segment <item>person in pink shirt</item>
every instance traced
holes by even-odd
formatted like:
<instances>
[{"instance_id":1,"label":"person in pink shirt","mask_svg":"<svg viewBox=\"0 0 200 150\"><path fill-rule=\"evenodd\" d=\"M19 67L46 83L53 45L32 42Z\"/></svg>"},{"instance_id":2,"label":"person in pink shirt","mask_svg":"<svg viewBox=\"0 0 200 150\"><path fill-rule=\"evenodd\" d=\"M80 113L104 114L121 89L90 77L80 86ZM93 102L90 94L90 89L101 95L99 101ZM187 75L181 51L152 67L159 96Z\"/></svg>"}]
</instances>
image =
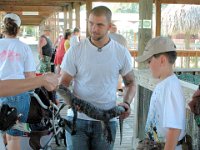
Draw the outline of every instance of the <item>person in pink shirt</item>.
<instances>
[{"instance_id":1,"label":"person in pink shirt","mask_svg":"<svg viewBox=\"0 0 200 150\"><path fill-rule=\"evenodd\" d=\"M55 67L55 72L58 74L60 74L60 69L61 71L60 66L61 64L65 53L68 49L70 45L68 44L70 43L66 41L69 41L70 38L72 33L70 32L72 31L68 30L65 32L64 38L61 40L57 49L54 61Z\"/></svg>"}]
</instances>

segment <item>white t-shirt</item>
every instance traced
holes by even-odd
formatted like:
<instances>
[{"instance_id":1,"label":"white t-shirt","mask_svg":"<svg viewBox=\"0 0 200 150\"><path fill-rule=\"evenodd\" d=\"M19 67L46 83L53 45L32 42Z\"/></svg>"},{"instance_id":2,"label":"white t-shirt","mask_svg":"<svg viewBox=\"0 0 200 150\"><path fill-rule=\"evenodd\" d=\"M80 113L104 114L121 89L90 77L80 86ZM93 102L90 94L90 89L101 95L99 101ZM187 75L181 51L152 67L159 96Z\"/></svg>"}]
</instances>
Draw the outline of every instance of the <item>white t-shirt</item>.
<instances>
[{"instance_id":1,"label":"white t-shirt","mask_svg":"<svg viewBox=\"0 0 200 150\"><path fill-rule=\"evenodd\" d=\"M127 48L128 47L127 42L127 41L121 34L115 33L110 33L108 34L110 38L116 41L122 45Z\"/></svg>"},{"instance_id":2,"label":"white t-shirt","mask_svg":"<svg viewBox=\"0 0 200 150\"><path fill-rule=\"evenodd\" d=\"M158 140L153 135L153 128L156 128L158 139L161 142L165 142L166 138L166 135L168 128L174 128L182 130L180 135L179 138L180 141L184 136L185 134L185 120L186 122L185 101L183 92L179 81L177 77L173 74L159 83L158 84L155 88L151 97L150 105L146 124L145 133L149 132L152 134L152 138L156 141ZM176 149L182 148L179 146Z\"/></svg>"},{"instance_id":3,"label":"white t-shirt","mask_svg":"<svg viewBox=\"0 0 200 150\"><path fill-rule=\"evenodd\" d=\"M88 38L83 40L75 47L71 47L65 55L61 65L62 70L74 77L74 88L73 90L74 94L82 99L87 101L91 103L97 107L103 109L109 109L116 106L116 92L118 81L119 73L123 76L130 72L133 68L131 56L128 50L124 47L112 39L108 44L103 47L101 52L99 52L97 47L92 44L91 43ZM88 120L92 119L80 112L77 117ZM70 110L67 115L72 116L73 114Z\"/></svg>"},{"instance_id":4,"label":"white t-shirt","mask_svg":"<svg viewBox=\"0 0 200 150\"><path fill-rule=\"evenodd\" d=\"M0 78L1 80L12 79L24 79L24 72L32 72L36 70L35 65L35 64L32 52L29 46L24 43L20 41L16 38L3 38L5 39L0 39Z\"/></svg>"},{"instance_id":5,"label":"white t-shirt","mask_svg":"<svg viewBox=\"0 0 200 150\"><path fill-rule=\"evenodd\" d=\"M70 44L71 48L72 46L76 46L79 42L79 37L76 35L72 35L70 39Z\"/></svg>"}]
</instances>

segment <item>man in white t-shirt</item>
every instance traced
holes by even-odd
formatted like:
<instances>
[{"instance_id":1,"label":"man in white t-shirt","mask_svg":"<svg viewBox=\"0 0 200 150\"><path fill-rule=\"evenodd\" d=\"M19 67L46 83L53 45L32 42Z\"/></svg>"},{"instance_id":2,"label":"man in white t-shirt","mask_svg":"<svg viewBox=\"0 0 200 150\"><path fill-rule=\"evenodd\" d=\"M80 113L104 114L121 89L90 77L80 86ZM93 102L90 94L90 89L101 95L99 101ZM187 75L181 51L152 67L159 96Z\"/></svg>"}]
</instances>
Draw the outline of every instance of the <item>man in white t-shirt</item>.
<instances>
[{"instance_id":1,"label":"man in white t-shirt","mask_svg":"<svg viewBox=\"0 0 200 150\"><path fill-rule=\"evenodd\" d=\"M59 83L69 86L71 81L73 80L73 93L78 97L92 104L98 108L106 110L110 109L116 106L116 99L117 101L116 92L118 80L119 75L121 74L124 80L126 91L123 102L119 104L127 109L120 117L123 119L127 118L130 114L131 110L130 108L130 104L132 101L135 94L135 85L131 55L127 49L115 41L109 38L108 35L109 28L111 27L111 19L112 13L107 7L103 6L99 6L92 9L89 16L88 29L89 27L90 37L83 40L77 45L73 47L71 47L65 55L63 61L61 65L61 82ZM112 150L113 148L117 126L116 119L112 119L109 123L111 130L113 141L110 143L107 142L102 129L101 122L89 117L83 113L78 113L78 117L76 124L77 133L74 136L67 132L67 150L74 150L79 149L86 150L90 149L97 150L103 150L101 149ZM69 108L67 120L71 120L73 116L73 112Z\"/></svg>"},{"instance_id":2,"label":"man in white t-shirt","mask_svg":"<svg viewBox=\"0 0 200 150\"><path fill-rule=\"evenodd\" d=\"M80 41L80 29L76 27L75 29L74 27L73 33L70 39L70 45L71 47L77 45Z\"/></svg>"},{"instance_id":3,"label":"man in white t-shirt","mask_svg":"<svg viewBox=\"0 0 200 150\"><path fill-rule=\"evenodd\" d=\"M136 58L136 61L141 62L147 61L151 72L153 77L159 79L160 81L156 86L151 97L150 105L145 129L147 137L151 140L158 142L165 143L165 148L163 149L170 150L180 150L182 149L180 140L181 141L185 135L185 105L185 101L183 92L179 80L173 72L173 65L175 62L177 55L174 42L170 39L166 37L157 37L152 39L148 42L142 55Z\"/></svg>"}]
</instances>

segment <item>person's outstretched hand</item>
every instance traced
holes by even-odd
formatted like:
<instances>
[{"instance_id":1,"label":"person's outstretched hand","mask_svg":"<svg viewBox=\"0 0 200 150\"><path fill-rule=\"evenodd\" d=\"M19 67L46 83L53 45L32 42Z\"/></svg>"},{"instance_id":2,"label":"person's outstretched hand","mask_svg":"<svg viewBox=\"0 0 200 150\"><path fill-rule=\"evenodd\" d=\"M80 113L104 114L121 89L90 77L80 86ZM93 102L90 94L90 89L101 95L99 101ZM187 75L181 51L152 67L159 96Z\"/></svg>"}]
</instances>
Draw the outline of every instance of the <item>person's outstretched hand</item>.
<instances>
[{"instance_id":1,"label":"person's outstretched hand","mask_svg":"<svg viewBox=\"0 0 200 150\"><path fill-rule=\"evenodd\" d=\"M192 99L188 104L191 110L194 114L199 115L200 113L200 89L199 89L193 94Z\"/></svg>"},{"instance_id":2,"label":"person's outstretched hand","mask_svg":"<svg viewBox=\"0 0 200 150\"><path fill-rule=\"evenodd\" d=\"M48 90L48 91L52 91L56 89L58 86L58 78L61 76L53 73L47 73L42 76L42 81L44 88Z\"/></svg>"}]
</instances>

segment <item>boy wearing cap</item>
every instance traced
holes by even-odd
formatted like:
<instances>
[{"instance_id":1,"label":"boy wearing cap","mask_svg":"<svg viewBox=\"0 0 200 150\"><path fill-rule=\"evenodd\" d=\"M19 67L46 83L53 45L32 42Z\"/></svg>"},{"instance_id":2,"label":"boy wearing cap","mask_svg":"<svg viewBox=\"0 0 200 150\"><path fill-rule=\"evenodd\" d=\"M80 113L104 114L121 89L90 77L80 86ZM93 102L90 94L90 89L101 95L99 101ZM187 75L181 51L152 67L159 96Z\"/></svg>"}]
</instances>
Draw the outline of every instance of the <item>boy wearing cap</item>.
<instances>
[{"instance_id":1,"label":"boy wearing cap","mask_svg":"<svg viewBox=\"0 0 200 150\"><path fill-rule=\"evenodd\" d=\"M151 72L153 77L159 79L160 81L156 86L151 97L150 105L146 124L145 131L146 134L149 139L158 142L165 143L164 150L182 150L181 141L185 135L185 101L180 83L176 76L173 72L173 65L177 57L177 54L175 49L175 45L172 40L166 37L157 37L152 39L148 42L142 55L136 58L136 62L142 62L147 61Z\"/></svg>"}]
</instances>

